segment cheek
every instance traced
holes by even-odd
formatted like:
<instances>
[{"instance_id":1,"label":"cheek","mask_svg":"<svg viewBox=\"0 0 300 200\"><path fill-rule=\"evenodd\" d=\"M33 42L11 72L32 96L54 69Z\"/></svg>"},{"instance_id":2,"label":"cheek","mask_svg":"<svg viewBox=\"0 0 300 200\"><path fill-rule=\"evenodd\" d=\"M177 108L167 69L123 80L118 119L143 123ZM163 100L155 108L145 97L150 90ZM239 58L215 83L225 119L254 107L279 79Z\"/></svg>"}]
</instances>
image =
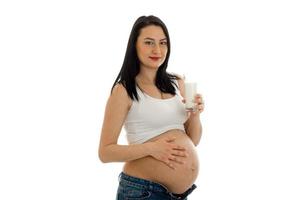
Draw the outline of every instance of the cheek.
<instances>
[{"instance_id":1,"label":"cheek","mask_svg":"<svg viewBox=\"0 0 300 200\"><path fill-rule=\"evenodd\" d=\"M164 58L166 57L168 51L166 50L168 49L162 51Z\"/></svg>"},{"instance_id":2,"label":"cheek","mask_svg":"<svg viewBox=\"0 0 300 200\"><path fill-rule=\"evenodd\" d=\"M139 47L137 47L137 55L139 59L143 58L145 53L145 50L143 48Z\"/></svg>"},{"instance_id":3,"label":"cheek","mask_svg":"<svg viewBox=\"0 0 300 200\"><path fill-rule=\"evenodd\" d=\"M166 47L164 48L162 48L162 53L163 51L164 55L166 55L168 51L168 48Z\"/></svg>"},{"instance_id":4,"label":"cheek","mask_svg":"<svg viewBox=\"0 0 300 200\"><path fill-rule=\"evenodd\" d=\"M148 49L144 47L140 47L138 50L138 55L139 53L141 57L146 56L147 55L149 50Z\"/></svg>"}]
</instances>

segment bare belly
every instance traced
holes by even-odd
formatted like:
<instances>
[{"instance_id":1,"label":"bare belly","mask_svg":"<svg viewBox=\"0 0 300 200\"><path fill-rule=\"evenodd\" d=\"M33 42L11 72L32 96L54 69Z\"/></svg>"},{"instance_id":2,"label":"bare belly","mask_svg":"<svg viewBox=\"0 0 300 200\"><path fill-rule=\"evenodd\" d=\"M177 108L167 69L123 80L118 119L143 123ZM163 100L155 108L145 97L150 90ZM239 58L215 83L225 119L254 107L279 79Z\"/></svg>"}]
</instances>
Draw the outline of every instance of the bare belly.
<instances>
[{"instance_id":1,"label":"bare belly","mask_svg":"<svg viewBox=\"0 0 300 200\"><path fill-rule=\"evenodd\" d=\"M140 178L150 180L161 184L168 188L168 190L174 193L182 193L186 191L195 181L197 177L199 169L199 163L197 154L196 149L193 143L187 135L180 130L170 130L148 141L154 141L160 138L171 136L176 136L174 143L178 144L186 148L186 152L188 153L188 157L183 158L184 164L174 163L176 169L172 169L161 161L157 160L150 156L139 159L132 161L126 163L123 170L126 174Z\"/></svg>"}]
</instances>

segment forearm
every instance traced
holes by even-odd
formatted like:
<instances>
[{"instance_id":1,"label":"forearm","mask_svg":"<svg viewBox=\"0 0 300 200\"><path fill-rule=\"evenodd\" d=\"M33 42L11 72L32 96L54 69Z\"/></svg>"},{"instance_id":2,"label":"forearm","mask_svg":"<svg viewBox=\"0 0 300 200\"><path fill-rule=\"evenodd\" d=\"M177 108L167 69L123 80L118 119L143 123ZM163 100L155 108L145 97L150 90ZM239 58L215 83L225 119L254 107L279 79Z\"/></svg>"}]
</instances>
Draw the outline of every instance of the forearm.
<instances>
[{"instance_id":1,"label":"forearm","mask_svg":"<svg viewBox=\"0 0 300 200\"><path fill-rule=\"evenodd\" d=\"M150 155L151 145L150 143L144 143L142 144L122 145L115 144L111 144L106 146L99 149L99 157L101 161L105 163L110 162L125 162L138 159L144 157L148 156Z\"/></svg>"},{"instance_id":2,"label":"forearm","mask_svg":"<svg viewBox=\"0 0 300 200\"><path fill-rule=\"evenodd\" d=\"M187 134L193 142L196 147L199 143L202 135L202 125L200 119L199 114L196 114L192 116L191 115L187 122L185 127L186 129Z\"/></svg>"}]
</instances>

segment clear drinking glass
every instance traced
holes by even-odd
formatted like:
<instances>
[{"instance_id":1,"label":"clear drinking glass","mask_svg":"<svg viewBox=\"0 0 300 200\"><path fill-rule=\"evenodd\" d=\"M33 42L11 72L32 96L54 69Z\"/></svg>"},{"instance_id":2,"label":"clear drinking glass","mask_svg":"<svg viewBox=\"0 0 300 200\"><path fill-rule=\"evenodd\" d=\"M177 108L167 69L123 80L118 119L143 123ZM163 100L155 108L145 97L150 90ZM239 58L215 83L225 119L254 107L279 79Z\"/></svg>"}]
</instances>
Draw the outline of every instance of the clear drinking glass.
<instances>
[{"instance_id":1,"label":"clear drinking glass","mask_svg":"<svg viewBox=\"0 0 300 200\"><path fill-rule=\"evenodd\" d=\"M195 82L185 82L185 98L186 102L185 103L185 107L187 111L195 111L195 101L194 103L195 96L197 92L197 83Z\"/></svg>"}]
</instances>

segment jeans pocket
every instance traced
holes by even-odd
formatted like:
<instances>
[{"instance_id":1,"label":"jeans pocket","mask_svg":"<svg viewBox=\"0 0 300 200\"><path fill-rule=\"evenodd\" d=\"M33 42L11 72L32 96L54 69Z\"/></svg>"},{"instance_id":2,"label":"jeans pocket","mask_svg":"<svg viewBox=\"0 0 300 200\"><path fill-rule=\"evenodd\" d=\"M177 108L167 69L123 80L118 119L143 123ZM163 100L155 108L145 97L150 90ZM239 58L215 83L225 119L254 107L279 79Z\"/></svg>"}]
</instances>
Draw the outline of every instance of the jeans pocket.
<instances>
[{"instance_id":1,"label":"jeans pocket","mask_svg":"<svg viewBox=\"0 0 300 200\"><path fill-rule=\"evenodd\" d=\"M131 191L125 195L125 199L130 200L145 200L149 198L150 198L151 194L149 191L141 191L137 193L136 191L133 192Z\"/></svg>"},{"instance_id":2,"label":"jeans pocket","mask_svg":"<svg viewBox=\"0 0 300 200\"><path fill-rule=\"evenodd\" d=\"M124 199L129 200L145 200L149 198L150 198L151 194L151 192L143 188L136 187L132 186L126 186L124 189L124 194L123 192Z\"/></svg>"}]
</instances>

